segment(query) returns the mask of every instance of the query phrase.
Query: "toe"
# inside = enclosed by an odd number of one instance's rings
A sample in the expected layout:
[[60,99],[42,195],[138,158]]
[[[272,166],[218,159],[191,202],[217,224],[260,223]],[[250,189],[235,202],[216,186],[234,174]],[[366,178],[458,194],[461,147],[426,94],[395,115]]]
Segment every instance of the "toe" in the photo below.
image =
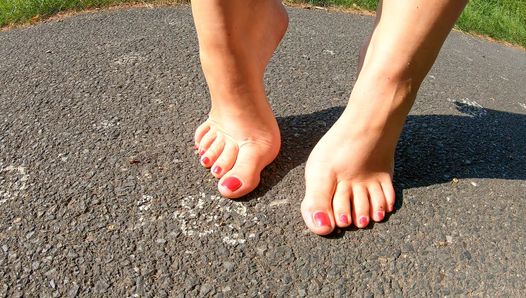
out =
[[335,222],[332,209],[332,200],[335,190],[335,178],[331,175],[324,175],[319,171],[312,169],[308,169],[306,172],[306,193],[301,205],[301,212],[304,220],[308,228],[313,232],[320,235],[326,235],[330,233],[334,230]]
[[196,129],[194,137],[195,145],[196,149],[198,148],[200,143],[202,139],[210,129],[210,124],[207,122],[209,121],[206,121],[203,123]]
[[258,148],[254,145],[248,143],[245,147],[240,148],[234,165],[230,171],[223,176],[219,182],[218,189],[222,195],[228,198],[238,198],[250,192],[256,188],[259,183],[261,170],[266,166],[260,159],[261,154],[258,154]]
[[212,128],[210,128],[208,132],[204,135],[199,144],[199,148],[198,149],[199,155],[203,156],[212,144],[216,137],[216,130]]
[[335,222],[338,227],[348,227],[351,223],[350,203],[352,192],[351,186],[345,182],[339,182],[336,187],[336,190],[334,194],[333,203],[333,207]]
[[385,216],[386,202],[384,194],[382,188],[380,184],[375,182],[369,185],[368,188],[370,203],[370,216],[374,221],[379,222],[383,220]]
[[389,177],[385,178],[381,181],[381,185],[386,201],[387,207],[387,211],[390,212],[394,211],[395,200],[396,200],[395,196],[395,192],[390,175]]
[[211,169],[212,174],[217,178],[221,178],[226,173],[231,170],[235,163],[237,157],[238,151],[238,146],[232,142],[228,141],[225,141],[223,150],[215,162]]
[[219,157],[223,150],[225,142],[224,137],[221,133],[217,133],[217,135],[215,139],[211,145],[201,158],[201,164],[205,167],[211,167],[216,161],[218,157]]
[[364,228],[368,225],[369,221],[369,208],[370,210],[368,194],[366,187],[360,184],[357,184],[352,187],[353,192],[352,199],[352,205],[351,209],[352,219],[356,227],[360,228]]

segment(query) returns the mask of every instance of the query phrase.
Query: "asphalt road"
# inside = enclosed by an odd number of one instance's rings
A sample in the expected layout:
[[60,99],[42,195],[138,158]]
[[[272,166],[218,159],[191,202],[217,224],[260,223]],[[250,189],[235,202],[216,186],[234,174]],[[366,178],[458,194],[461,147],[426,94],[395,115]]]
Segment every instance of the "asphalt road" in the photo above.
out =
[[0,297],[66,297],[267,296],[347,297],[351,296],[526,296],[526,207],[526,52],[454,32],[449,37],[438,60],[421,89],[402,136],[396,160],[397,212],[364,230],[344,230],[326,238],[313,235],[305,229],[298,209],[304,193],[303,170],[309,151],[340,114],[354,85],[358,48],[373,23],[371,17],[318,10],[290,9],[290,28],[266,75],[269,96],[283,132],[284,147],[278,159],[264,171],[262,185],[251,195],[238,202],[219,198],[214,178],[200,166],[192,146],[193,130],[205,118],[209,104],[207,91],[198,61],[197,43],[189,7],[114,10],[85,14],[0,33]]

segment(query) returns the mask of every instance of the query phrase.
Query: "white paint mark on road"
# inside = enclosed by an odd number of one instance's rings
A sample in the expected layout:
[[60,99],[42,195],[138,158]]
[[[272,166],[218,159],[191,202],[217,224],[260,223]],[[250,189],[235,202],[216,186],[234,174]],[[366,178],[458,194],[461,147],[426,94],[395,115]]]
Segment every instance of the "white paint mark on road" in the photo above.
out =
[[230,236],[226,236],[223,238],[223,242],[230,245],[244,244],[247,241],[244,239],[240,238],[239,234],[235,233]]
[[482,117],[487,115],[487,110],[481,105],[475,101],[474,100],[470,100],[467,98],[458,100],[454,100],[449,98],[447,100],[455,104],[459,110],[461,112],[473,118],[475,118]]
[[218,196],[208,196],[204,193],[201,193],[196,196],[186,196],[180,200],[180,207],[174,213],[174,219],[178,221],[182,234],[188,237],[205,237],[215,233],[221,234],[223,242],[230,245],[236,245],[245,243],[246,239],[241,236],[243,229],[242,225],[247,221],[248,212],[246,207],[242,203],[224,199]]
[[132,53],[127,53],[119,57],[113,61],[114,66],[115,65],[133,65],[147,60],[146,57],[136,52],[130,52]]
[[138,220],[143,224],[145,214],[151,207],[151,202],[153,198],[153,196],[149,195],[144,195],[137,201],[138,211]]
[[281,199],[279,200],[275,200],[271,202],[270,202],[269,206],[272,207],[274,207],[288,204],[288,199]]
[[27,189],[27,182],[29,179],[29,175],[26,171],[26,168],[22,166],[18,166],[10,165],[0,170],[0,205],[6,203],[8,200],[15,199],[19,196],[21,192]]

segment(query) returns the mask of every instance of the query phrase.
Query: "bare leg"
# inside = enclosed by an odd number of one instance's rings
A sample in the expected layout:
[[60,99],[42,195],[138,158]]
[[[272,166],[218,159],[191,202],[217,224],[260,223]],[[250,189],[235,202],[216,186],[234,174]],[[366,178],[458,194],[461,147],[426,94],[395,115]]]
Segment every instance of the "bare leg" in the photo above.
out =
[[379,5],[376,25],[360,64],[361,70],[347,106],[341,117],[313,149],[306,166],[306,196],[302,203],[302,215],[308,227],[315,233],[322,235],[332,232],[335,226],[346,227],[353,224],[359,228],[365,228],[371,220],[382,221],[386,212],[394,211],[395,195],[392,180],[395,149],[405,120],[411,108],[421,83],[434,62],[444,41],[467,1],[461,0],[428,1],[422,0],[410,0],[406,1],[384,0]]
[[202,67],[211,95],[211,109],[208,120],[198,127],[195,134],[195,145],[199,150],[202,166],[211,168],[212,175],[220,179],[218,189],[225,197],[236,198],[244,195],[253,190],[259,183],[261,170],[276,158],[280,147],[280,135],[278,126],[266,97],[263,80],[264,71],[274,51],[285,33],[288,22],[287,13],[279,0],[192,0],[192,10],[198,35]]

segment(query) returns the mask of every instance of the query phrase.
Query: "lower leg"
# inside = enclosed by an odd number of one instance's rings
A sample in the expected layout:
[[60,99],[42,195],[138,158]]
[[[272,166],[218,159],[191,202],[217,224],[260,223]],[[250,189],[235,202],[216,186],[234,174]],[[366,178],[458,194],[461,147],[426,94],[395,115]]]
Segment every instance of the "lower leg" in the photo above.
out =
[[306,168],[306,195],[302,205],[302,214],[308,227],[317,234],[329,234],[335,226],[346,227],[352,223],[359,228],[367,226],[370,220],[381,221],[386,213],[393,210],[395,200],[392,179],[395,148],[405,120],[414,101],[419,86],[434,62],[445,39],[467,1],[429,1],[417,0],[403,1],[385,0],[380,3],[375,27],[360,63],[359,75],[348,104],[342,116],[316,146],[308,160]]
[[280,1],[274,0],[231,0],[227,1],[215,0],[194,0],[191,5],[199,41],[201,63],[211,96],[211,108],[208,119],[195,131],[195,144],[201,156],[201,165],[211,168],[212,175],[219,179],[219,191],[226,197],[237,198],[251,191],[258,185],[261,170],[276,158],[280,145],[279,130],[271,109],[266,98],[263,77],[266,66],[284,34],[287,27],[287,15]]

